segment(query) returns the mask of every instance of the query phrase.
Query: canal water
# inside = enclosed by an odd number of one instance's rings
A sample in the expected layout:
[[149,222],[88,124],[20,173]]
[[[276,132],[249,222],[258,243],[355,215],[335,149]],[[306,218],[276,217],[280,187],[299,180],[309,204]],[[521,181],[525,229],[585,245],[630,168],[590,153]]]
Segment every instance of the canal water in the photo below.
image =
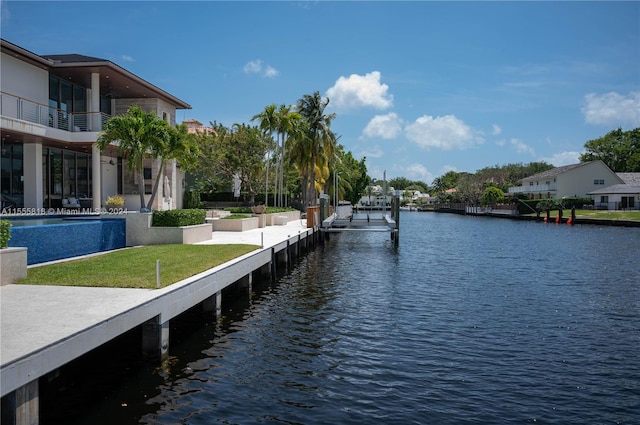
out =
[[[185,317],[172,338],[171,358],[160,368],[134,366],[112,349],[104,354],[104,372],[93,364],[91,384],[71,397],[44,398],[52,415],[43,418],[43,423],[54,423],[66,415],[67,424],[508,424],[640,424],[640,228],[550,224],[430,213],[402,212],[399,248],[395,248],[387,233],[332,233],[330,241],[301,258],[292,270],[274,282],[254,286],[254,296],[225,307],[223,320],[203,324],[200,317]],[[59,393],[75,393],[58,388]]]

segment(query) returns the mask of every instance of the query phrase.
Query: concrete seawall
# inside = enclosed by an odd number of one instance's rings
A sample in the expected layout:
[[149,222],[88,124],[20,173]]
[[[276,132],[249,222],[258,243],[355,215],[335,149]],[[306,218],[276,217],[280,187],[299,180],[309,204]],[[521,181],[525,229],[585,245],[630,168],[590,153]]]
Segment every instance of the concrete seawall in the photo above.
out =
[[319,239],[317,228],[307,229],[304,220],[297,220],[282,226],[272,226],[245,232],[214,232],[211,240],[203,243],[220,244],[247,243],[257,245],[261,248],[214,268],[164,288],[155,290],[139,289],[7,285],[0,288],[1,317],[0,386],[2,398],[2,423],[21,424],[38,423],[38,380],[69,362],[136,327],[142,326],[142,346],[146,357],[151,360],[161,360],[167,355],[170,342],[169,323],[171,319],[199,304],[212,315],[220,314],[222,290],[235,285],[250,292],[254,277],[275,277],[278,270],[291,264],[291,259],[314,247]]

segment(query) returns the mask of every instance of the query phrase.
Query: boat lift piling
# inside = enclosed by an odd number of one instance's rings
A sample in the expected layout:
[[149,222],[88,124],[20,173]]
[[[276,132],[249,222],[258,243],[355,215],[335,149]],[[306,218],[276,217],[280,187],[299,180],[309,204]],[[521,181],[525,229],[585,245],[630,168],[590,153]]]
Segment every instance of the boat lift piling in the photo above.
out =
[[381,232],[389,232],[395,247],[398,247],[399,243],[400,207],[400,191],[396,191],[392,200],[390,211],[384,210],[380,213],[374,213],[370,212],[362,213],[352,213],[345,217],[338,215],[338,210],[337,205],[333,214],[329,215],[328,198],[320,197],[321,226],[320,228],[323,238],[328,238],[330,233],[356,231]]

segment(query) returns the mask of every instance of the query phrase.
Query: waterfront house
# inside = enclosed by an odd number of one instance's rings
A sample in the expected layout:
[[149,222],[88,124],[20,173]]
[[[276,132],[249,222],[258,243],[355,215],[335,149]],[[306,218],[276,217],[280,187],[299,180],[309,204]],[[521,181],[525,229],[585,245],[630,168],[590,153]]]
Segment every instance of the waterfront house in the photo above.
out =
[[588,193],[594,200],[594,207],[599,209],[618,210],[640,210],[640,173],[616,173],[624,182],[624,184],[615,184],[604,188],[598,189]]
[[616,174],[601,160],[597,160],[558,167],[521,179],[521,185],[509,188],[509,194],[521,193],[525,194],[531,199],[559,199],[565,197],[587,197],[589,193],[610,186],[624,183],[621,177]]
[[[109,195],[120,194],[125,197],[125,207],[134,210],[139,208],[137,175],[126,168],[126,158],[119,157],[114,148],[101,153],[96,146],[96,141],[105,121],[113,115],[125,113],[131,105],[137,105],[145,111],[155,113],[174,126],[177,109],[190,109],[190,105],[109,60],[75,54],[53,55],[38,55],[1,38],[0,103],[2,149],[1,188],[3,205],[39,211],[62,208],[70,198],[77,199],[83,208],[100,209]],[[168,161],[162,179],[165,184],[154,201],[153,209],[160,210],[182,207],[184,174],[176,165],[175,161]],[[149,196],[159,168],[159,161],[147,159],[144,167],[145,193]]]

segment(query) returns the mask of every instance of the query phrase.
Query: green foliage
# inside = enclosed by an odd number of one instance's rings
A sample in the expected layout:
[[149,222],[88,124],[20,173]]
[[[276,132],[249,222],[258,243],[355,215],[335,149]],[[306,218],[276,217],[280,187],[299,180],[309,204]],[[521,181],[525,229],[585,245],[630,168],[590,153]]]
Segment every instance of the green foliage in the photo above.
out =
[[580,156],[580,161],[585,162],[597,160],[602,160],[613,172],[640,172],[640,127],[627,131],[623,131],[619,128],[608,133],[604,136],[597,139],[591,140],[585,143],[585,153]]
[[[229,212],[233,214],[251,214],[252,212],[251,207],[229,207],[224,209],[224,210]],[[297,210],[293,208],[275,207],[267,207],[265,213],[268,214],[296,211]]]
[[501,203],[504,199],[504,195],[503,191],[499,188],[492,186],[485,188],[481,198],[482,204],[487,206],[490,205],[495,205]]
[[201,200],[200,191],[193,189],[191,190],[185,191],[183,201],[185,209],[199,209],[203,208],[204,204]]
[[201,209],[177,209],[179,210],[154,211],[152,217],[152,226],[157,227],[176,227],[202,224],[205,222],[206,212]]
[[245,214],[231,214],[229,215],[221,218],[224,219],[242,219],[251,218],[251,215]]
[[11,237],[10,234],[11,222],[8,220],[0,220],[0,248],[6,248]]
[[232,181],[237,177],[240,181],[241,189],[249,195],[249,202],[254,202],[255,196],[263,181],[265,164],[264,159],[273,146],[273,139],[258,127],[241,124],[235,124],[230,128],[218,123],[212,123],[213,131],[209,134],[199,134],[197,142],[200,146],[198,159],[199,173],[200,179],[208,180],[215,180],[220,173]]

